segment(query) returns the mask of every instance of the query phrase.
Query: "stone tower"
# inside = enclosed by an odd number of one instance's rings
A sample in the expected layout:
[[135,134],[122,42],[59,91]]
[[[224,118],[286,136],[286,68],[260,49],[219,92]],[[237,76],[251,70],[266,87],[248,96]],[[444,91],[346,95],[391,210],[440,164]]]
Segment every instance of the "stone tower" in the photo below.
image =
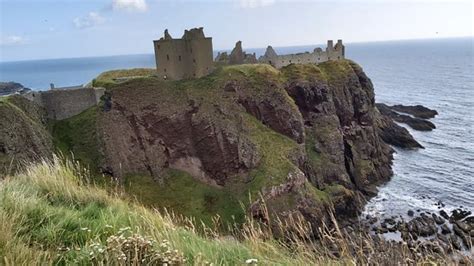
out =
[[185,30],[184,34],[181,39],[173,39],[166,29],[164,33],[164,37],[154,41],[155,59],[159,78],[174,80],[197,78],[207,75],[213,71],[213,55],[212,38],[208,37],[205,37],[202,27],[189,30]]

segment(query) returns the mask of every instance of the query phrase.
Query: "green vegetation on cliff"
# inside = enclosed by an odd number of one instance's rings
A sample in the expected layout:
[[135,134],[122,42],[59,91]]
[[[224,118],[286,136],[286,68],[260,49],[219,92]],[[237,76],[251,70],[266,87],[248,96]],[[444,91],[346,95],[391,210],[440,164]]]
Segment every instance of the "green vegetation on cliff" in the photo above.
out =
[[0,180],[3,175],[9,174],[16,171],[21,164],[27,161],[34,161],[40,158],[50,158],[52,154],[52,142],[51,137],[46,128],[46,123],[43,117],[43,112],[40,108],[24,98],[20,96],[0,97]]
[[138,78],[145,78],[154,76],[156,73],[156,69],[144,68],[133,68],[135,69],[113,70],[102,73],[92,81],[92,85],[96,87],[103,87],[108,88],[116,84],[124,81],[129,78],[131,79]]
[[88,168],[92,173],[97,173],[103,159],[101,153],[101,141],[98,135],[98,127],[97,123],[98,107],[93,107],[75,116],[64,120],[51,122],[51,129],[53,138],[53,142],[57,150],[66,156],[70,156],[81,163],[83,166]]
[[166,210],[191,217],[208,225],[212,224],[213,215],[218,214],[221,219],[225,221],[234,221],[239,224],[243,222],[244,216],[244,211],[235,196],[224,189],[208,185],[197,180],[185,172],[173,169],[166,169],[163,174],[163,182],[158,182],[151,177],[146,175],[132,175],[126,176],[124,189],[130,195],[137,198],[138,201],[144,205],[162,210]]

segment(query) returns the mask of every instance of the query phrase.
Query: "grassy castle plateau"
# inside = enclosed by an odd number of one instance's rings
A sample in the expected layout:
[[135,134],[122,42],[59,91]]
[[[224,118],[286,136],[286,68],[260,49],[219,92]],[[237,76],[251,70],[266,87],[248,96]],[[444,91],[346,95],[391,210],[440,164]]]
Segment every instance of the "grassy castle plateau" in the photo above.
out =
[[[362,231],[341,229],[356,218],[368,198],[375,195],[377,185],[390,180],[393,149],[388,144],[409,148],[421,146],[406,131],[376,109],[372,83],[357,64],[348,59],[317,64],[288,65],[280,70],[261,64],[226,66],[205,77],[193,80],[165,81],[153,77],[153,70],[143,69],[112,71],[101,74],[92,83],[107,88],[100,104],[66,120],[52,121],[44,118],[41,109],[19,95],[0,99],[0,144],[0,169],[5,177],[0,184],[0,254],[7,265],[46,263],[111,264],[135,265],[144,264],[255,264],[380,263],[449,262],[450,258],[442,250],[438,253],[424,247],[388,242]],[[121,83],[114,82],[114,78],[124,76],[144,76]]]

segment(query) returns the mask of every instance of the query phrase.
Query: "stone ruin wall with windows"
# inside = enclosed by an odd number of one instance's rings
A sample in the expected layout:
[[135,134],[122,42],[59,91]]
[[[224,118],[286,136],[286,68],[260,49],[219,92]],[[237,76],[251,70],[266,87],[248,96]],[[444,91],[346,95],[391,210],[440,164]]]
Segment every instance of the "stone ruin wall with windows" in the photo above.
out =
[[163,37],[154,41],[155,57],[158,77],[165,79],[176,80],[194,78],[198,78],[210,74],[213,70],[214,65],[213,58],[212,38],[206,37],[205,36],[202,28],[196,28],[189,30],[185,30],[185,32],[181,39],[173,39],[166,29]]
[[345,48],[343,44],[342,45],[342,40],[338,40],[337,44],[333,47],[333,41],[329,39],[327,46],[326,51],[324,51],[320,48],[315,49],[311,52],[283,55],[278,55],[271,46],[268,47],[264,55],[259,58],[259,63],[265,63],[269,64],[277,68],[281,68],[288,65],[293,64],[319,63],[331,60],[336,60],[345,58]]
[[237,42],[235,47],[230,54],[226,52],[218,53],[214,63],[213,56],[212,38],[204,36],[203,27],[185,31],[181,39],[173,39],[166,29],[163,37],[154,41],[155,57],[158,77],[169,80],[177,80],[203,77],[211,73],[215,69],[215,64],[222,65],[262,63],[269,64],[276,68],[280,68],[292,64],[319,63],[332,60],[345,59],[345,48],[340,39],[334,46],[332,40],[328,41],[325,51],[320,48],[316,48],[311,52],[283,55],[278,55],[270,45],[264,55],[257,60],[255,54],[249,54],[243,51],[241,41]]

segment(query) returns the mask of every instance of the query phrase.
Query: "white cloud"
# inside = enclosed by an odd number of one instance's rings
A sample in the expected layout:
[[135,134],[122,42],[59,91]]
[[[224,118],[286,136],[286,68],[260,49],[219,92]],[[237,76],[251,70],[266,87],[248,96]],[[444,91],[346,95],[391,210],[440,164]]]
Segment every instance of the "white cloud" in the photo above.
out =
[[3,46],[12,46],[21,45],[26,43],[26,39],[20,36],[12,35],[8,36],[7,36],[0,38],[0,45]]
[[147,11],[148,7],[145,0],[113,0],[112,5],[112,9],[114,10],[118,10],[135,11],[142,12]]
[[275,3],[275,0],[240,0],[240,6],[243,8],[254,8],[263,7],[271,5]]
[[105,22],[105,18],[100,15],[99,13],[95,12],[90,12],[89,14],[83,17],[79,17],[74,19],[73,22],[76,27],[80,29],[92,27],[103,23]]

